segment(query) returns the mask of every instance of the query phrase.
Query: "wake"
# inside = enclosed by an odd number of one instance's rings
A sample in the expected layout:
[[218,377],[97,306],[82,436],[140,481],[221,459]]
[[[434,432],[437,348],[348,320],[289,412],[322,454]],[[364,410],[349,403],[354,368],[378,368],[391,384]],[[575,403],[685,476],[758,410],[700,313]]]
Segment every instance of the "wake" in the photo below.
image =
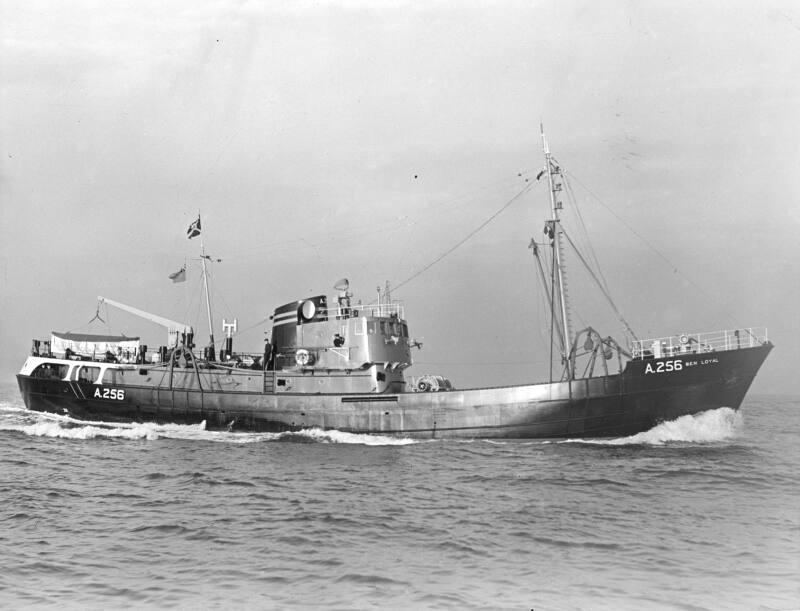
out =
[[177,439],[241,444],[277,441],[288,441],[339,444],[357,444],[371,446],[404,445],[416,443],[413,439],[376,435],[357,434],[334,430],[311,428],[293,432],[271,433],[248,433],[217,431],[207,431],[205,422],[193,425],[142,423],[112,423],[100,421],[83,421],[62,415],[34,412],[12,404],[0,403],[0,431],[20,432],[30,436],[84,440],[101,438],[135,440]]
[[[193,425],[142,423],[113,423],[98,421],[82,421],[66,416],[28,411],[24,406],[0,401],[0,431],[13,431],[36,437],[86,440],[99,438],[137,440],[179,439],[239,444],[282,441],[293,442],[364,445],[369,446],[399,446],[421,443],[417,440],[381,435],[348,433],[343,431],[311,428],[294,432],[260,433],[208,431],[204,422]],[[545,441],[540,443],[572,443],[617,446],[636,445],[660,446],[672,443],[711,443],[731,440],[740,434],[743,424],[742,414],[729,408],[720,408],[662,423],[647,431],[623,438],[603,439],[569,439],[561,441]]]
[[729,441],[739,435],[743,426],[743,418],[740,412],[724,407],[691,415],[682,416],[674,420],[661,423],[647,431],[623,438],[607,439],[571,439],[562,441],[557,443],[577,443],[620,446],[629,445],[652,445],[657,446],[672,443],[708,443]]

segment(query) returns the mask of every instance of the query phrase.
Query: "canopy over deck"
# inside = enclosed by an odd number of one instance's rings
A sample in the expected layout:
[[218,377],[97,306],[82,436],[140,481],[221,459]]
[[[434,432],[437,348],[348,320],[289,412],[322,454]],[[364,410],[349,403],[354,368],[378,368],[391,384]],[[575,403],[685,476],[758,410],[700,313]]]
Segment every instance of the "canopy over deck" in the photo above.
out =
[[68,348],[72,353],[92,357],[110,352],[115,355],[126,353],[137,354],[140,349],[140,337],[134,337],[77,333],[63,333],[52,331],[51,336],[51,351],[57,355],[64,355]]

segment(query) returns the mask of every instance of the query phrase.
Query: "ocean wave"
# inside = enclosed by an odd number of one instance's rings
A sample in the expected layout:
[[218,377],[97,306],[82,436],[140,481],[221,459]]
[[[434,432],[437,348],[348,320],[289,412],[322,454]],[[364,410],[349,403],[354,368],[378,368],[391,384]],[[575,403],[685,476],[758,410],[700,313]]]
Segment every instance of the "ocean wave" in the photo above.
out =
[[296,436],[306,437],[316,441],[325,443],[348,444],[359,444],[371,446],[396,445],[408,445],[418,443],[412,439],[370,434],[360,434],[345,432],[337,430],[326,430],[315,428],[302,430],[297,432],[284,433],[278,434],[285,437]]
[[663,422],[646,431],[626,437],[609,439],[571,439],[562,441],[557,443],[584,443],[588,444],[622,446],[627,445],[652,445],[656,446],[679,442],[690,443],[708,443],[728,441],[736,437],[742,428],[743,420],[741,413],[730,408],[724,407],[691,415],[682,416],[674,420]]
[[9,412],[13,413],[28,412],[27,408],[21,402],[17,403],[4,401],[0,401],[0,412]]
[[315,443],[350,444],[373,446],[404,445],[416,443],[413,439],[378,435],[358,434],[334,430],[311,428],[293,432],[271,433],[245,433],[206,430],[206,421],[192,425],[144,423],[112,423],[100,421],[83,421],[67,416],[46,413],[30,412],[24,408],[13,407],[9,409],[26,416],[33,416],[34,422],[27,421],[17,422],[10,419],[0,423],[0,431],[17,431],[30,436],[85,440],[103,438],[138,440],[177,439],[240,444],[279,441]]
[[21,425],[0,425],[0,430],[21,432],[30,436],[73,439],[92,439],[100,437],[111,438],[142,439],[158,439],[159,435],[155,429],[155,425],[142,424],[131,427],[103,427],[91,425],[84,426],[68,427],[59,422],[53,421],[41,421],[33,424]]

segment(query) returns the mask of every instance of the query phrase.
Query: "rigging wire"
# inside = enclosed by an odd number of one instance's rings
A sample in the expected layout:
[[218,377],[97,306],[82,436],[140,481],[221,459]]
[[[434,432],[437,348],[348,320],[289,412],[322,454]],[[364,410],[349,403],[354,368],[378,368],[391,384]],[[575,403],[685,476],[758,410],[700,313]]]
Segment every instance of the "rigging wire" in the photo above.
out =
[[[547,244],[543,243],[539,243],[532,239],[531,246],[532,254],[532,258],[536,263],[535,270],[538,274],[544,290],[537,292],[537,323],[536,327],[541,343],[544,344],[549,340],[542,335],[542,328],[547,328],[550,321],[549,300],[547,286],[547,279],[544,272],[544,268],[550,265],[547,255]],[[543,311],[545,312],[544,316],[544,325],[541,324]]]
[[[193,298],[191,295],[184,311],[184,320],[194,321],[198,320],[201,316],[203,289],[203,283],[198,281]],[[199,323],[196,327],[200,328]]]
[[[103,304],[105,312],[105,320],[103,321],[106,326],[107,332],[110,335],[113,328],[112,326],[108,304],[104,300]],[[98,309],[99,311],[100,304],[98,304]]]
[[300,245],[304,246],[319,247],[328,244],[337,244],[345,240],[352,240],[372,235],[385,235],[389,232],[396,232],[408,227],[413,227],[423,222],[427,222],[432,216],[450,213],[496,190],[497,187],[506,187],[516,183],[521,179],[528,183],[531,171],[520,171],[511,178],[507,177],[472,189],[468,195],[459,195],[436,201],[425,203],[425,215],[417,217],[406,215],[393,218],[391,224],[387,227],[387,220],[382,220],[352,225],[341,228],[324,227],[318,235],[314,233],[306,234],[307,239],[297,238],[261,244],[255,247],[240,249],[228,253],[227,258],[239,260],[254,256],[259,256],[265,252],[274,252],[293,251]]
[[423,361],[415,360],[414,365],[455,365],[478,366],[484,367],[489,366],[527,365],[528,364],[543,364],[547,363],[547,359],[536,359],[532,360],[500,361],[431,361]]
[[[556,258],[554,250],[551,256],[550,284],[550,318],[551,323],[550,330],[550,365],[549,380],[553,383],[553,369],[554,347],[554,328],[556,319],[555,306],[555,290],[556,268]],[[566,357],[568,348],[567,347],[568,338],[562,340],[564,357]]]
[[233,337],[237,337],[257,327],[262,325],[270,320],[271,316],[267,316],[253,324],[233,334]]
[[392,290],[396,290],[412,281],[427,271],[457,249],[480,231],[510,206],[525,193],[531,189],[534,183],[529,183],[519,192],[494,213],[485,221],[461,240],[434,260],[408,278],[393,287]]
[[621,217],[596,194],[592,191],[571,172],[567,172],[570,176],[573,179],[579,184],[616,218],[618,220],[622,223],[647,246],[656,254],[666,262],[675,273],[679,273],[678,268],[662,253],[658,250],[643,236],[639,233],[622,217]]
[[[643,236],[634,229],[625,219],[621,217],[596,194],[577,178],[573,173],[569,172],[570,176],[590,194],[599,203],[611,214],[624,225],[650,249],[664,261],[672,269],[673,273],[679,275],[687,282],[719,305],[719,300],[681,272],[675,264],[656,248]],[[737,327],[742,326],[736,318],[726,309],[719,307],[722,311]]]
[[[213,278],[210,266],[206,266],[206,270],[205,272],[207,280],[208,291],[212,291],[213,283]],[[231,310],[224,298],[222,292],[216,292],[214,295],[214,301],[217,302],[217,299],[221,300],[230,314]],[[215,350],[218,346],[221,350],[225,343],[225,335],[215,341],[214,344]],[[205,256],[209,261],[213,263],[212,257]],[[213,337],[213,328],[209,330],[211,337]],[[212,307],[212,318],[213,320],[214,311]]]
[[594,280],[602,293],[609,303],[626,330],[631,336],[633,339],[638,341],[638,338],[622,315],[608,292],[589,265],[567,232],[562,229],[562,232],[566,238],[581,262]]
[[[434,260],[408,278],[392,287],[393,292],[409,283],[427,271],[461,246],[479,232],[523,195],[534,187],[536,183],[528,183],[523,189],[516,194],[499,209],[461,240]],[[240,335],[268,321],[270,317],[265,318],[234,334],[234,336]]]
[[[233,317],[233,310],[227,302],[224,296],[224,291],[218,291],[213,293],[215,302],[221,301],[224,311],[226,311],[228,316]],[[215,343],[220,345],[224,347],[226,335],[222,335],[224,336]],[[209,278],[209,282],[213,278],[211,273],[209,270],[207,274]],[[213,310],[212,313],[213,316]]]
[[578,220],[578,226],[581,232],[581,236],[587,246],[588,255],[594,265],[594,269],[596,270],[605,290],[610,293],[607,281],[602,271],[602,268],[591,240],[591,236],[584,219],[576,196],[570,182],[565,173],[562,173],[563,182],[565,186],[565,191],[570,201],[570,209],[575,211],[575,214]]

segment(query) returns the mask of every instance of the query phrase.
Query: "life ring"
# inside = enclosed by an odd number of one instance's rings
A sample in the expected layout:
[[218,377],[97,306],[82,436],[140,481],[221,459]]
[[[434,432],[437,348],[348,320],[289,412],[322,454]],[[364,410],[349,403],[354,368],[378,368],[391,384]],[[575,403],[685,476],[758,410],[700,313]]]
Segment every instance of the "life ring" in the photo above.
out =
[[305,349],[300,349],[296,351],[295,358],[297,365],[304,366],[309,365],[313,363],[313,357],[309,351]]
[[687,344],[689,341],[689,339],[687,335],[686,334],[682,334],[679,339],[681,344]]

